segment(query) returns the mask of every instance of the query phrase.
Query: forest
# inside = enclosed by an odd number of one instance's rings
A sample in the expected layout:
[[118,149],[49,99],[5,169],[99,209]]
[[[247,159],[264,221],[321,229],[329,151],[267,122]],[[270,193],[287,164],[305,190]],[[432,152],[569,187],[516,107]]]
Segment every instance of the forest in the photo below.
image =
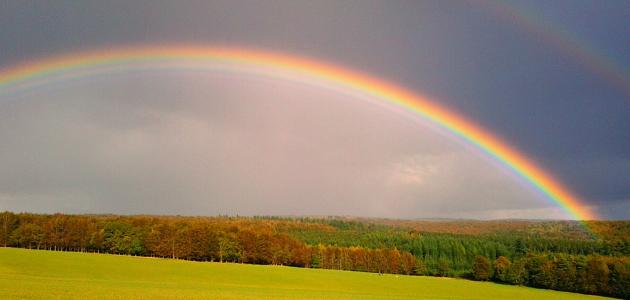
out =
[[0,216],[0,246],[59,251],[93,252],[156,257],[200,261],[282,265],[298,267],[334,269],[381,273],[457,277],[486,281],[624,298],[630,298],[630,221],[539,221],[517,220],[491,221],[443,220],[426,221],[327,217],[228,217],[142,216],[38,214],[3,212]]

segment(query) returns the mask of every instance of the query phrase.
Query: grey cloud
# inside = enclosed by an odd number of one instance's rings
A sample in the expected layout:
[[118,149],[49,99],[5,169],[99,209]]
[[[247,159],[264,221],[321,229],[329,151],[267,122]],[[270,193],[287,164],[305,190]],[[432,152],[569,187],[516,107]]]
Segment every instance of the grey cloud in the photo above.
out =
[[0,209],[42,211],[180,214],[321,214],[399,217],[429,217],[457,215],[460,211],[469,211],[468,217],[483,216],[490,210],[533,209],[549,206],[547,202],[475,152],[448,138],[425,122],[342,94],[279,80],[263,80],[241,75],[232,76],[179,72],[144,74],[103,77],[95,81],[78,82],[40,88],[17,99],[6,99],[1,112],[0,137],[4,145],[0,150]]
[[[214,0],[210,1],[59,1],[1,1],[0,6],[0,68],[36,58],[91,49],[147,44],[211,43],[260,48],[317,58],[366,72],[427,94],[492,131],[551,171],[606,217],[628,216],[629,210],[619,209],[630,197],[628,154],[630,150],[630,108],[627,95],[579,60],[600,62],[605,74],[607,62],[628,75],[630,54],[627,50],[627,29],[630,25],[623,1],[599,1],[595,2],[553,1],[504,2],[527,19],[535,15],[551,38],[544,38],[512,18],[503,18],[492,11],[492,1],[301,1],[297,0],[253,1]],[[310,140],[348,150],[355,143],[371,147],[348,160],[361,165],[361,178],[384,171],[386,164],[395,165],[426,153],[438,154],[446,148],[432,147],[416,148],[420,132],[412,139],[391,127],[391,117],[380,117],[384,127],[364,126],[358,120],[337,122],[343,111],[334,115],[296,112],[312,107],[283,104],[282,109],[270,102],[242,105],[227,105],[218,86],[210,89],[184,83],[194,76],[172,76],[169,88],[154,88],[165,80],[147,73],[143,78],[106,84],[96,78],[83,78],[54,88],[61,101],[32,101],[39,90],[28,91],[17,99],[2,99],[0,126],[16,126],[27,113],[43,120],[31,126],[32,136],[12,139],[13,144],[40,147],[46,140],[53,153],[42,154],[31,149],[14,156],[33,161],[27,171],[14,171],[33,180],[5,179],[6,191],[26,190],[36,180],[40,186],[69,187],[82,180],[86,187],[99,177],[113,187],[132,179],[130,186],[159,186],[142,193],[154,193],[153,199],[186,198],[185,189],[170,188],[174,176],[163,173],[161,181],[140,176],[149,165],[157,173],[163,172],[153,161],[168,155],[189,155],[175,146],[198,141],[199,137],[180,137],[177,132],[199,127],[214,134],[205,143],[221,141],[221,147],[208,149],[215,155],[235,152],[253,162],[273,160],[273,150],[291,157],[307,146],[282,147],[301,140],[284,127],[301,122],[316,122],[318,130],[310,130],[306,124],[296,125],[314,137],[301,143],[317,149]],[[67,198],[89,198],[138,197],[129,188],[79,194],[57,191]],[[248,138],[260,151],[236,151],[242,138]],[[138,154],[146,150],[132,141],[164,144],[152,147],[151,157]],[[97,171],[102,165],[88,167],[96,161],[117,172],[121,179]],[[55,150],[52,144],[75,146],[81,139],[83,151],[69,149]],[[55,137],[43,135],[37,125],[46,120]],[[57,172],[54,178],[38,174],[37,164]],[[329,162],[347,153],[328,149],[324,152]],[[578,45],[593,57],[576,57],[570,53]],[[463,194],[465,183],[450,188],[446,193]],[[262,134],[274,134],[265,142],[257,135],[243,136],[256,130]],[[325,194],[333,200],[350,186]],[[396,150],[383,151],[374,141],[379,140]],[[232,191],[233,197],[248,198],[246,191]],[[49,117],[37,109],[55,111],[60,117]],[[250,177],[260,173],[268,166],[264,164],[254,171],[249,170]],[[235,175],[247,168],[233,161]],[[567,37],[577,42],[569,47],[562,47]],[[405,123],[404,127],[425,128],[424,124]],[[418,194],[404,193],[412,204]],[[50,194],[31,191],[40,200]],[[335,180],[309,175],[313,181]],[[97,147],[106,153],[93,159]],[[485,199],[504,198],[489,192]],[[326,165],[324,157],[310,164]],[[176,162],[165,161],[162,168],[167,169]],[[123,163],[130,165],[128,172],[119,170]],[[442,142],[431,132],[430,142]],[[252,117],[254,109],[259,110],[260,119]],[[283,198],[267,191],[268,198]],[[349,208],[330,199],[331,205]],[[66,155],[76,161],[63,163]],[[348,107],[347,117],[357,113]],[[47,156],[58,161],[42,162]],[[374,170],[366,173],[365,169],[374,164]],[[188,129],[177,128],[188,121]],[[336,125],[349,131],[333,130]],[[343,172],[336,179],[351,175]],[[385,130],[399,133],[384,135]],[[95,135],[88,141],[85,134]]]

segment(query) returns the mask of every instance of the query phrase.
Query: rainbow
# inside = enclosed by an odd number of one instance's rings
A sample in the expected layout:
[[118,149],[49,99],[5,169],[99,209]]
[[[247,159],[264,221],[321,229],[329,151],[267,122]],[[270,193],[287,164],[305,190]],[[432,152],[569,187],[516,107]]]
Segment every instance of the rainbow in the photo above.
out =
[[[492,134],[464,117],[441,106],[427,97],[388,82],[352,70],[310,59],[267,51],[227,47],[217,47],[194,45],[184,46],[140,46],[83,52],[31,61],[5,69],[0,69],[0,93],[12,86],[31,81],[64,74],[71,72],[80,74],[94,68],[103,68],[109,70],[134,63],[146,66],[154,64],[168,66],[169,62],[184,60],[192,65],[206,63],[235,66],[241,70],[266,70],[267,74],[285,74],[276,77],[291,77],[297,75],[355,91],[408,110],[448,131],[453,135],[475,146],[525,180],[531,187],[545,195],[547,199],[563,210],[571,218],[577,220],[590,220],[598,218],[581,201],[578,197],[547,172],[538,166],[533,161]],[[256,74],[262,71],[252,71]]]
[[475,3],[485,7],[490,11],[500,18],[509,23],[513,23],[529,34],[539,39],[565,56],[567,56],[574,60],[587,70],[596,75],[625,94],[626,96],[630,96],[630,74],[627,69],[623,68],[621,63],[614,61],[611,57],[598,50],[587,42],[568,31],[562,30],[556,25],[549,22],[534,12],[527,9],[523,6],[505,1],[496,1],[474,0]]

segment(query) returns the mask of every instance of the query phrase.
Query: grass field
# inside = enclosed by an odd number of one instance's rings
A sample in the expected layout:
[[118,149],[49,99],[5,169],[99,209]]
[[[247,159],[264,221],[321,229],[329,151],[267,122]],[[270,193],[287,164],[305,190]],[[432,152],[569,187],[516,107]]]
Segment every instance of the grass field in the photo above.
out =
[[533,300],[556,299],[587,299],[604,298],[568,293],[455,279],[411,276],[382,275],[367,273],[284,267],[194,262],[111,255],[42,251],[6,248],[0,248],[0,299],[113,299],[135,298],[144,299],[181,299],[200,298],[223,299],[252,299],[256,298],[279,299],[524,299]]

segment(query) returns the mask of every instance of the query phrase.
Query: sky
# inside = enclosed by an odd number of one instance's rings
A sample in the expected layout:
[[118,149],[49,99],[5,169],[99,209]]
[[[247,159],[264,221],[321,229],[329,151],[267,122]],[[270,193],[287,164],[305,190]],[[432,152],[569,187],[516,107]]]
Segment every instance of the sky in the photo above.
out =
[[[41,212],[214,215],[345,215],[402,218],[567,218],[566,214],[494,161],[419,118],[326,89],[276,79],[176,70],[103,75],[36,87],[19,93],[0,92],[0,210]],[[85,1],[1,1],[0,6],[0,69],[34,59],[81,51],[138,45],[172,45],[185,44],[232,45],[309,57],[363,72],[430,96],[439,103],[487,128],[507,143],[520,150],[582,198],[585,205],[603,219],[630,219],[630,75],[629,3],[622,1],[556,1],[500,2],[473,0],[469,1]]]

